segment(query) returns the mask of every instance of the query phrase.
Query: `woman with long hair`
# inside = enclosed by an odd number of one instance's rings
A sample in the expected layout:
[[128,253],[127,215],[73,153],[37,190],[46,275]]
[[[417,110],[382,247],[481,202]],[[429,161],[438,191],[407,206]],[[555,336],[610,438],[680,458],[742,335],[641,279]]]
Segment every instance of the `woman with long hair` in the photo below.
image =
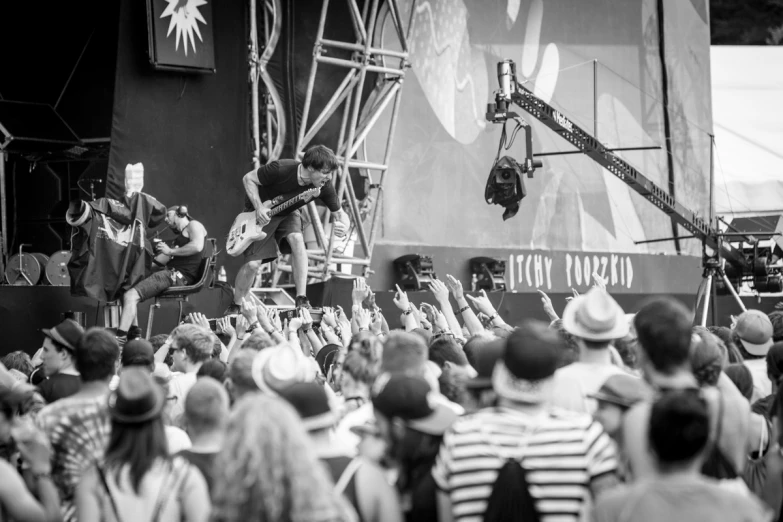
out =
[[111,433],[104,459],[85,473],[77,489],[76,498],[78,521],[146,521],[153,522],[174,520],[199,521],[208,520],[210,509],[209,494],[205,480],[199,470],[180,457],[170,457],[162,415],[166,400],[163,390],[155,383],[149,373],[135,368],[128,368],[121,375],[117,389],[109,395],[108,409],[111,420]]
[[226,522],[251,520],[258,521],[324,522],[354,520],[356,516],[349,504],[337,493],[325,469],[318,459],[300,419],[293,407],[281,399],[258,394],[243,397],[235,406],[228,423],[226,440],[215,464],[212,520]]

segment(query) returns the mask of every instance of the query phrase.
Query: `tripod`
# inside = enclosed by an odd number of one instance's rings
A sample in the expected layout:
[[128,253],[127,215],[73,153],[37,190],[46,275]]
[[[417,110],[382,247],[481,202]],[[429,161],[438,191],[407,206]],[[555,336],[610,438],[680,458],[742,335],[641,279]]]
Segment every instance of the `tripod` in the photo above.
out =
[[716,258],[705,258],[704,263],[703,279],[697,292],[696,299],[696,317],[700,319],[699,325],[706,326],[708,313],[710,306],[710,298],[713,298],[713,322],[716,322],[717,316],[717,303],[715,298],[716,292],[716,278],[720,278],[735,300],[742,311],[746,311],[746,308],[724,270],[725,260]]

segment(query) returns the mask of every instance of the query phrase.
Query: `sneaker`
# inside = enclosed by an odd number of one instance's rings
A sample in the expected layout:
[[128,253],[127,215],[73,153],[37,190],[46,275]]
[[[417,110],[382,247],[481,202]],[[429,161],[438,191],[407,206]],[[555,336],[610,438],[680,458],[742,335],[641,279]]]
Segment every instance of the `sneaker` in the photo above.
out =
[[232,302],[227,309],[223,312],[222,316],[225,317],[225,316],[241,314],[241,306],[237,304]]
[[312,308],[310,304],[309,299],[304,295],[298,295],[300,296],[296,296],[295,302],[295,306],[298,308],[305,308],[309,309]]

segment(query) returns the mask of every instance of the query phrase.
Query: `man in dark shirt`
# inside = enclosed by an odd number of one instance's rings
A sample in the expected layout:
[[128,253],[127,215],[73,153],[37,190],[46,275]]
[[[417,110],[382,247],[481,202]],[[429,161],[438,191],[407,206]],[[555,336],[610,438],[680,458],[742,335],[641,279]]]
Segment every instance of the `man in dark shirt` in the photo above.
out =
[[167,225],[178,234],[171,246],[163,242],[156,243],[157,254],[153,262],[159,269],[127,291],[123,297],[123,307],[117,334],[118,341],[122,346],[127,341],[128,331],[136,318],[138,303],[161,294],[169,287],[191,285],[196,281],[204,250],[207,232],[204,226],[189,215],[187,206],[175,206],[168,209],[166,220]]
[[41,355],[43,371],[47,378],[39,384],[38,389],[47,403],[51,403],[59,399],[70,396],[78,392],[81,386],[81,379],[74,363],[74,355],[76,346],[84,332],[83,328],[76,322],[71,319],[67,319],[51,329],[43,329],[42,331],[45,336]]
[[298,306],[309,306],[306,295],[307,271],[308,259],[304,243],[301,208],[308,202],[304,200],[273,216],[269,215],[271,208],[314,187],[321,189],[318,197],[332,213],[332,221],[336,237],[344,237],[347,230],[347,216],[341,211],[341,205],[331,180],[333,172],[339,168],[338,160],[332,150],[322,145],[315,145],[306,151],[301,162],[294,160],[279,160],[271,162],[246,174],[242,180],[251,206],[247,206],[246,211],[256,210],[258,224],[263,226],[267,236],[262,240],[253,243],[244,251],[245,263],[237,275],[233,302],[225,314],[239,313],[242,300],[247,295],[259,268],[265,263],[277,259],[278,251],[292,254],[292,266]]

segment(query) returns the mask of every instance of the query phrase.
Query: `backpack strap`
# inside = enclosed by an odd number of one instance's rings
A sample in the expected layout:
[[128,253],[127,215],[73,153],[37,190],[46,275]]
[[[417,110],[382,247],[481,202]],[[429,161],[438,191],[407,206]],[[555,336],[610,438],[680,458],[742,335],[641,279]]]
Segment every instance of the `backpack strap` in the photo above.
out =
[[[174,462],[169,463],[169,472],[162,482],[161,488],[150,520],[153,522],[159,522],[163,508],[166,503],[171,497],[170,493],[174,491],[178,492],[174,499],[179,498],[179,490],[184,480],[186,473],[179,474]],[[187,466],[181,468],[187,471]]]
[[336,483],[334,489],[335,493],[341,494],[343,493],[356,472],[362,464],[361,460],[358,457],[351,460],[343,471],[340,477]]

